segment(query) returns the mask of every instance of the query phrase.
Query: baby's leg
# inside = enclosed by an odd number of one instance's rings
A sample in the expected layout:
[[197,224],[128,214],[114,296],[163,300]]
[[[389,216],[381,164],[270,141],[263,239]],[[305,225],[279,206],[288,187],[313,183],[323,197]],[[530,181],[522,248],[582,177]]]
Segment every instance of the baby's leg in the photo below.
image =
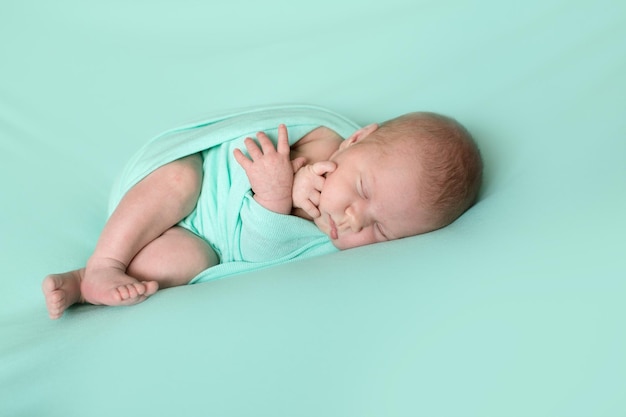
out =
[[[218,257],[209,245],[202,239],[183,228],[174,226],[142,249],[131,262],[125,273],[133,280],[130,284],[125,284],[117,288],[117,292],[126,291],[132,296],[126,298],[120,297],[114,302],[97,304],[118,305],[127,305],[139,303],[155,292],[157,288],[166,288],[186,284],[199,273],[206,269],[219,263]],[[61,274],[48,275],[42,284],[50,317],[57,320],[67,308],[73,304],[86,301],[81,292],[81,285],[85,276],[85,268]],[[153,290],[150,283],[157,283]]]
[[[70,272],[65,274],[48,276],[44,281],[43,288],[51,317],[60,315],[71,304],[81,301],[94,304],[117,305],[133,304],[141,301],[158,290],[158,282],[154,280],[141,281],[127,274],[128,267],[135,256],[145,247],[189,214],[196,205],[202,182],[202,159],[198,153],[172,162],[154,171],[127,192],[107,222],[100,236],[93,254],[88,261],[85,269]],[[80,289],[78,299],[74,290],[78,280]]]
[[195,207],[200,191],[202,180],[202,158],[198,153],[188,157],[177,160],[154,171],[128,191],[108,220],[98,241],[93,254],[87,263],[84,277],[81,284],[81,293],[87,303],[113,305],[126,304],[127,300],[140,300],[143,295],[152,295],[158,288],[157,281],[140,281],[125,273],[132,259],[147,245],[188,215]]
[[132,261],[126,272],[141,281],[157,281],[160,289],[188,284],[190,280],[203,271],[219,263],[219,258],[210,246],[202,239],[188,230],[178,226],[174,226],[141,250]]

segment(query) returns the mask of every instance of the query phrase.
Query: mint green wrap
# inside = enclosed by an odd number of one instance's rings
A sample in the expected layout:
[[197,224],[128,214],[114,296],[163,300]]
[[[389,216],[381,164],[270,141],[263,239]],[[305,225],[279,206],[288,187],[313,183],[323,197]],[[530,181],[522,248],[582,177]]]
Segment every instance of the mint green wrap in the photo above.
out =
[[336,251],[329,238],[311,222],[294,216],[277,214],[262,207],[253,199],[249,181],[243,169],[233,158],[233,149],[238,148],[244,150],[243,139],[263,130],[275,142],[278,124],[282,123],[287,126],[291,145],[310,131],[321,126],[326,126],[345,138],[358,129],[357,125],[345,118],[322,108],[302,105],[285,105],[243,110],[216,115],[201,121],[170,130],[152,139],[130,160],[113,189],[110,200],[109,212],[113,211],[126,192],[144,177],[159,167],[181,157],[200,152],[203,157],[204,180],[198,203],[192,213],[179,224],[206,240],[220,257],[220,264],[203,271],[189,283],[206,282],[239,273]]

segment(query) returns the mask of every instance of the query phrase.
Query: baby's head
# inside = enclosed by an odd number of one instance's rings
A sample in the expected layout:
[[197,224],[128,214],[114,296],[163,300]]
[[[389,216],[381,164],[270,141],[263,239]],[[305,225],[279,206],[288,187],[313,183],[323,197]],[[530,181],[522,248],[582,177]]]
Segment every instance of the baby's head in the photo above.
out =
[[339,149],[329,158],[337,164],[337,168],[327,176],[320,198],[319,208],[322,215],[315,220],[316,224],[330,236],[336,247],[343,249],[430,232],[448,225],[460,216],[475,202],[482,179],[482,162],[479,150],[468,131],[453,119],[433,113],[410,113],[377,125],[371,125],[361,129],[344,141]]
[[478,148],[470,133],[454,119],[435,113],[420,112],[407,114],[383,123],[375,134],[383,142],[387,142],[397,152],[407,152],[414,157],[416,173],[419,177],[416,186],[419,194],[420,208],[430,218],[430,229],[435,230],[449,225],[475,203],[482,180],[482,159]]

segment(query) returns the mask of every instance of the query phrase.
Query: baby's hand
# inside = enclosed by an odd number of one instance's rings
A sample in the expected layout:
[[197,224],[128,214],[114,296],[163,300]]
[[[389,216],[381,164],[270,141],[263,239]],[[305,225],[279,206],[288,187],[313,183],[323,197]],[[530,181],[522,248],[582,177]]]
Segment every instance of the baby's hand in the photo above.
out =
[[324,161],[309,165],[304,166],[297,171],[294,178],[293,189],[293,207],[300,208],[313,218],[318,218],[321,214],[318,208],[320,200],[320,196],[325,180],[324,174],[332,172],[336,169],[336,163],[329,161]]
[[278,213],[289,214],[292,208],[292,192],[294,176],[294,169],[301,167],[301,161],[294,165],[290,160],[290,149],[286,126],[281,124],[278,129],[278,141],[276,149],[266,134],[262,132],[256,134],[260,147],[250,138],[246,138],[245,144],[250,157],[246,157],[239,148],[234,151],[234,156],[236,160],[244,169],[249,179],[255,200],[265,208]]

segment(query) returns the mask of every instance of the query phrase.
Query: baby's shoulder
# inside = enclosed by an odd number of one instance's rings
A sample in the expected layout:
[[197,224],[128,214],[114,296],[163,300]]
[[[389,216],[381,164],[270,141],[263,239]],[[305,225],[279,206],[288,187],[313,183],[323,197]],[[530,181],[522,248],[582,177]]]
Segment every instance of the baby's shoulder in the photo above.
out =
[[313,163],[328,160],[333,153],[338,149],[343,140],[343,138],[333,130],[324,126],[320,126],[304,135],[304,136],[291,146],[291,160],[300,157],[305,157],[308,163]]

